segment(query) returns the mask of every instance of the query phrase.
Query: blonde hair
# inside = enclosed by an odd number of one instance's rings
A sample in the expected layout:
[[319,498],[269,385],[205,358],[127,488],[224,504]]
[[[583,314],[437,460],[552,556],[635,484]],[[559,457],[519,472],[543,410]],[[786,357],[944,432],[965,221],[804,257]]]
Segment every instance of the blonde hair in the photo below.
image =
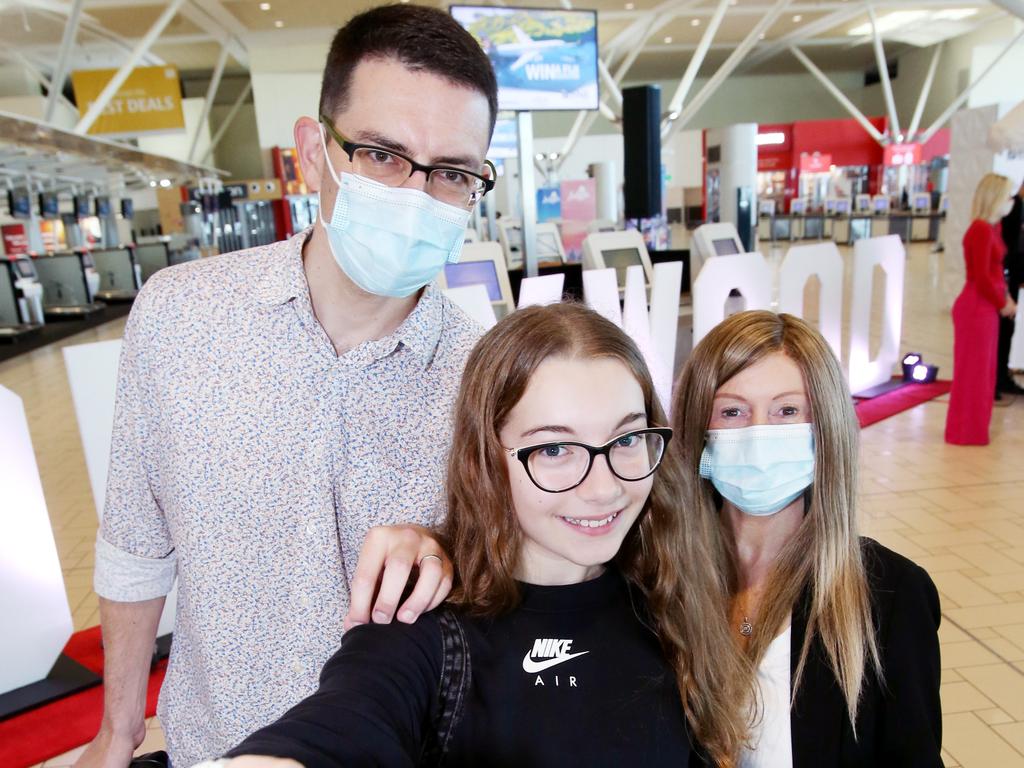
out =
[[859,428],[841,367],[829,345],[815,329],[795,316],[764,311],[747,311],[732,316],[713,329],[694,350],[680,375],[673,402],[674,446],[683,461],[688,516],[718,524],[711,550],[729,552],[716,566],[720,579],[730,584],[730,593],[715,621],[727,623],[739,585],[738,568],[731,528],[720,512],[720,500],[710,482],[699,476],[699,463],[717,389],[736,374],[772,354],[783,353],[800,368],[811,408],[815,450],[815,469],[805,517],[792,540],[783,548],[766,584],[754,633],[747,649],[749,685],[754,687],[756,668],[773,639],[782,631],[797,603],[807,591],[810,601],[807,626],[793,680],[794,700],[808,657],[812,639],[817,634],[846,703],[855,730],[857,709],[868,665],[880,676],[881,668],[857,526],[856,507]]
[[[447,478],[447,518],[440,532],[455,565],[455,584],[448,601],[475,615],[494,616],[508,613],[518,605],[519,593],[514,574],[523,536],[513,509],[505,453],[498,435],[510,413],[522,397],[535,371],[545,360],[555,357],[584,360],[602,358],[619,361],[630,371],[642,389],[649,425],[665,424],[667,420],[656,395],[650,373],[637,346],[619,327],[582,305],[564,303],[518,310],[488,331],[469,354],[456,404],[454,431]],[[733,646],[731,632],[724,622],[704,622],[729,596],[713,565],[725,554],[706,549],[717,525],[712,520],[692,521],[688,510],[680,507],[683,484],[678,458],[670,450],[653,477],[652,489],[640,517],[625,538],[614,561],[623,576],[644,598],[642,617],[653,626],[667,661],[674,673],[686,715],[697,738],[719,764],[737,753],[746,735],[746,714],[734,706],[744,695],[733,686],[747,684],[743,655],[721,651]]]
[[1001,211],[1004,204],[1014,194],[1013,183],[1009,178],[1003,175],[989,172],[979,182],[974,194],[971,212],[972,220],[982,220],[986,222],[991,222],[1002,218]]

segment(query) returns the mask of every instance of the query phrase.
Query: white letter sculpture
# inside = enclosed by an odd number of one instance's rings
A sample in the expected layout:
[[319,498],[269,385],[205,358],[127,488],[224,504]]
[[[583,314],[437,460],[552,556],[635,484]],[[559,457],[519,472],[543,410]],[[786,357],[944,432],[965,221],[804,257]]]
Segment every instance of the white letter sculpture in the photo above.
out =
[[762,255],[756,252],[743,254],[712,257],[705,262],[694,282],[692,291],[693,309],[693,346],[695,347],[710,330],[725,319],[725,304],[731,290],[738,289],[746,301],[745,310],[770,309],[773,274]]
[[[897,234],[882,237],[858,240],[854,247],[854,268],[850,330],[849,373],[848,378],[851,392],[856,393],[889,381],[894,367],[899,359],[905,267],[905,250]],[[881,266],[886,275],[885,292],[883,306],[881,347],[877,358],[869,361],[869,339],[871,315],[873,274],[875,265]]]
[[785,258],[781,268],[778,312],[791,314],[801,318],[805,317],[804,292],[806,284],[811,277],[816,275],[820,279],[821,288],[819,296],[819,330],[832,348],[837,358],[841,359],[842,339],[841,329],[843,294],[843,262],[835,243],[796,246],[790,249]]
[[5,628],[0,636],[0,695],[46,678],[72,633],[73,625],[60,564],[41,484],[22,400],[10,390],[0,386],[0,575],[0,616],[4,617]]

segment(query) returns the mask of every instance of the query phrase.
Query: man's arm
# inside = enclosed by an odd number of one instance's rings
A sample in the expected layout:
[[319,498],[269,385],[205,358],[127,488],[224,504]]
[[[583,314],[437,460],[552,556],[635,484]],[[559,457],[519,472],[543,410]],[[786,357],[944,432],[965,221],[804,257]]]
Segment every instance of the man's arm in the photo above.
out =
[[122,768],[130,762],[133,753],[145,737],[145,709],[148,680],[157,628],[165,601],[164,597],[136,602],[116,602],[101,597],[99,601],[104,650],[104,712],[100,731],[75,764],[77,768]]

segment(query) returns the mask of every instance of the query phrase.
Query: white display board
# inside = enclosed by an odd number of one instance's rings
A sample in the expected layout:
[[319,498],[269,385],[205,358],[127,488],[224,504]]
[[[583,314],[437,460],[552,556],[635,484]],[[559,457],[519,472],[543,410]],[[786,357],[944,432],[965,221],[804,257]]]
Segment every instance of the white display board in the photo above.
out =
[[[63,347],[64,358],[98,518],[102,520],[109,464],[115,404],[119,356],[122,344],[121,339]],[[167,596],[157,635],[162,636],[173,631],[176,612],[177,581]]]
[[548,275],[524,278],[520,285],[518,308],[524,308],[530,306],[557,303],[562,300],[565,275],[562,272]]
[[495,312],[486,287],[482,283],[455,288],[444,289],[444,293],[461,309],[472,319],[486,329],[492,328],[497,322]]
[[[882,237],[858,240],[854,246],[853,280],[850,321],[850,336],[848,380],[851,392],[855,394],[866,389],[890,381],[895,364],[900,360],[900,346],[906,253],[898,235],[889,235]],[[880,265],[886,276],[881,323],[881,345],[876,359],[869,359],[869,345],[874,269]]]
[[697,345],[706,334],[726,317],[726,302],[732,289],[738,290],[744,297],[744,310],[770,309],[773,275],[762,254],[752,253],[716,257],[706,262],[694,282],[692,291],[693,313],[693,346]]
[[40,680],[47,676],[72,633],[73,625],[62,572],[44,497],[22,400],[12,391],[0,386],[0,559],[0,616],[4,617],[4,629],[0,634],[0,695]]
[[805,318],[804,294],[807,281],[816,276],[820,283],[818,307],[819,322],[818,329],[831,346],[837,357],[841,360],[843,301],[843,281],[844,271],[842,258],[835,244],[830,241],[818,244],[794,246],[789,250],[781,266],[779,278],[779,296],[778,311]]

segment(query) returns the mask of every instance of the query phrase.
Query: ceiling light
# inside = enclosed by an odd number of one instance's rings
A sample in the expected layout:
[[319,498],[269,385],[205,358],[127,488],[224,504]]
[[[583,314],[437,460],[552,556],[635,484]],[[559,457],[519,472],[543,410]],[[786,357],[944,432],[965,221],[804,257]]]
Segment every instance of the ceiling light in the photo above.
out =
[[668,118],[671,121],[678,119],[679,115],[679,111],[673,111],[669,113]]
[[764,40],[766,37],[766,33],[763,32],[759,34],[759,40]]
[[799,14],[792,16],[792,20],[794,23],[798,23],[802,21],[803,16]]
[[284,21],[282,20],[275,20],[274,25],[277,28],[283,28],[284,26]]
[[271,4],[268,2],[261,2],[259,5],[260,10],[265,12],[271,10]]
[[[930,14],[926,11],[896,11],[877,18],[876,28],[880,35],[921,20]],[[864,36],[872,34],[872,24],[868,22],[849,30],[848,35],[853,36]]]
[[625,5],[625,9],[628,10],[633,10],[635,7],[634,3],[628,1]]
[[696,18],[693,18],[690,23],[692,27],[696,27],[700,25],[700,20]]
[[757,134],[756,139],[756,146],[764,146],[781,145],[785,143],[786,137],[784,132],[767,132]]
[[673,38],[671,36],[667,36],[663,39],[665,44],[670,44],[673,42]]
[[156,180],[152,180],[152,178],[149,182],[149,186],[151,187],[155,187],[158,185],[157,184]]
[[167,188],[171,186],[171,182],[170,179],[165,178],[160,180],[159,185],[163,188]]

